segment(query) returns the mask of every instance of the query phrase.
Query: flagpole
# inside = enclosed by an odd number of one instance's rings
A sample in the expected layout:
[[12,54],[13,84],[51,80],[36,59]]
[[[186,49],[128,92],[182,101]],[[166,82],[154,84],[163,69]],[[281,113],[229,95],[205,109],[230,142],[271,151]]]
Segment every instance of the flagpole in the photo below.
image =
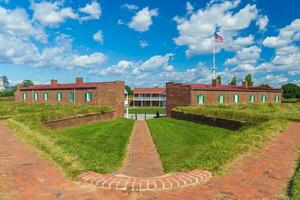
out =
[[216,74],[214,73],[216,73],[216,69],[215,56],[215,44],[216,40],[215,42],[215,36],[214,36],[213,51],[213,78],[215,79],[216,78]]

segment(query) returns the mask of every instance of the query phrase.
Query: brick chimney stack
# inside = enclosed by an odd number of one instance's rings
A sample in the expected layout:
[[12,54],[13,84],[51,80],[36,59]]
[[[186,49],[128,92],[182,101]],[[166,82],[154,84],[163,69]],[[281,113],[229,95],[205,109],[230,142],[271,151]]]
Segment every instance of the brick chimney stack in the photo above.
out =
[[51,85],[57,85],[58,81],[56,79],[52,79],[51,81]]
[[244,88],[248,88],[248,82],[247,81],[243,81],[242,84],[243,89]]
[[213,79],[212,82],[212,86],[214,86],[215,87],[220,85],[219,79]]
[[83,78],[81,77],[76,77],[76,84],[82,84],[83,82]]

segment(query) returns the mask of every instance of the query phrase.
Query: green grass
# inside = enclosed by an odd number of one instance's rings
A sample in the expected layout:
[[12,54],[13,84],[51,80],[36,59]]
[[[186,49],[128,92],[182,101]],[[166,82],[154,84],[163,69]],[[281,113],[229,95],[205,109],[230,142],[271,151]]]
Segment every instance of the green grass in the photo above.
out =
[[160,107],[134,107],[135,108],[130,108],[129,111],[130,114],[156,114],[157,110],[160,114],[166,113],[165,112],[164,108]]
[[226,166],[238,156],[249,151],[250,149],[261,147],[265,141],[273,137],[278,132],[284,129],[288,122],[285,120],[274,119],[260,124],[256,126],[246,128],[235,132],[224,129],[180,120],[166,118],[164,119],[151,119],[147,121],[153,138],[161,158],[165,171],[167,172],[187,170],[198,168],[206,169],[216,173],[222,173],[226,170]]
[[53,104],[55,105],[47,104],[48,105],[42,104],[26,104],[11,102],[0,102],[0,119],[3,118],[8,118],[16,116],[22,114],[39,114],[42,119],[44,122],[56,119],[60,119],[65,118],[95,113],[100,113],[107,112],[113,110],[109,107],[100,106],[80,105],[65,105]]
[[[42,153],[49,158],[55,161],[58,165],[62,167],[68,176],[73,177],[83,172],[92,171],[103,173],[111,172],[120,167],[124,158],[126,149],[133,126],[134,120],[120,119],[83,125],[63,129],[55,131],[49,130],[42,125],[46,121],[99,112],[105,112],[110,110],[110,108],[93,106],[76,106],[54,105],[42,105],[18,104],[8,103],[6,108],[4,103],[0,103],[0,110],[4,116],[9,116],[7,123],[10,128],[14,130],[15,134],[20,138],[36,147]],[[12,115],[8,112],[15,113]]]
[[286,103],[282,104],[265,104],[261,105],[255,104],[250,104],[244,105],[246,104],[230,105],[218,105],[214,106],[210,105],[200,106],[194,107],[196,106],[180,107],[176,108],[175,110],[184,112],[197,114],[211,116],[215,117],[226,118],[245,121],[251,123],[257,123],[262,121],[269,120],[275,118],[282,118],[291,120],[300,121],[300,103]]
[[295,171],[295,173],[293,177],[291,178],[288,189],[288,197],[292,200],[299,200],[300,198],[300,157],[299,155],[298,164],[298,165]]

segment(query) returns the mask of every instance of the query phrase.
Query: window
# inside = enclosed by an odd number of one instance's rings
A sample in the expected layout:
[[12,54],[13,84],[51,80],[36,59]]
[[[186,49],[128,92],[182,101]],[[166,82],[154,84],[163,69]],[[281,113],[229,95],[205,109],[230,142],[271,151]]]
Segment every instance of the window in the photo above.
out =
[[221,95],[218,96],[218,99],[219,103],[223,104],[225,101],[225,96],[221,94]]
[[275,98],[275,103],[279,103],[279,96],[276,95]]
[[75,96],[74,92],[70,92],[69,94],[69,98],[70,102],[74,102]]
[[37,101],[38,99],[38,92],[34,92],[34,96],[32,97],[34,97],[34,101]]
[[57,101],[62,101],[62,93],[61,92],[57,92]]
[[87,102],[91,102],[92,100],[92,93],[90,92],[86,92],[85,95],[85,101]]
[[255,95],[250,95],[249,98],[249,102],[251,103],[255,103]]
[[205,96],[203,95],[197,95],[197,104],[204,104],[205,102]]
[[47,101],[48,101],[49,97],[48,92],[45,92],[44,95],[44,100]]
[[266,103],[267,99],[268,98],[264,95],[262,95],[261,100],[262,98],[262,103]]
[[233,102],[235,103],[239,103],[240,98],[239,95],[235,94],[233,97]]
[[27,98],[27,93],[23,93],[23,100],[25,100],[26,102]]

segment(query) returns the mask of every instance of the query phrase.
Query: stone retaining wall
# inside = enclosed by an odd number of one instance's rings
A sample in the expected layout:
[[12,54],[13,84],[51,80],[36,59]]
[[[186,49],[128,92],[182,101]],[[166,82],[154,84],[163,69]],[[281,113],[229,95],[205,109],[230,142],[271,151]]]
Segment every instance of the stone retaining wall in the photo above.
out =
[[246,122],[233,120],[227,119],[217,118],[200,115],[197,115],[189,113],[185,113],[172,110],[171,115],[172,118],[189,121],[203,124],[215,126],[231,130],[237,130],[243,126],[246,125]]
[[53,130],[56,130],[61,128],[70,127],[77,125],[85,124],[100,121],[104,121],[114,119],[118,116],[117,115],[115,111],[113,111],[111,112],[99,113],[80,116],[64,119],[57,120],[48,122],[44,124],[47,128],[49,128]]

